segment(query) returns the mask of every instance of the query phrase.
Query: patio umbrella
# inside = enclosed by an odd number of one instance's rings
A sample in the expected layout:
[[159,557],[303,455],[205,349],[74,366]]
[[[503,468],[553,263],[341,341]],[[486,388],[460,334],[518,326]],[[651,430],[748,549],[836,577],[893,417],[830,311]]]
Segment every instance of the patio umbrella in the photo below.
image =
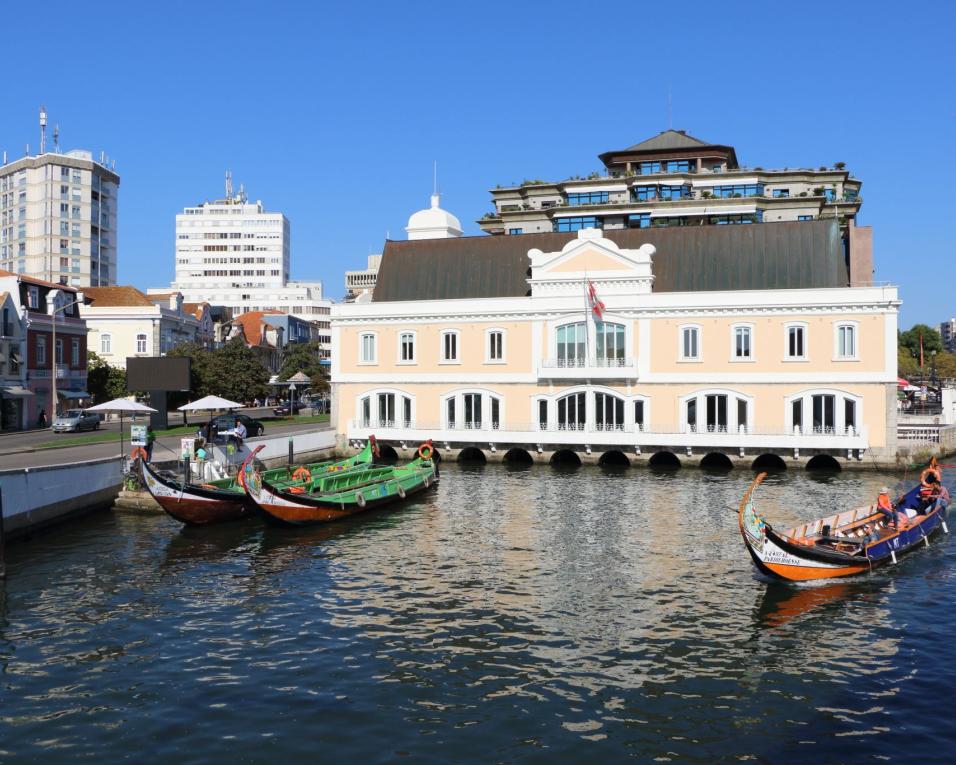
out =
[[910,383],[906,380],[900,377],[898,377],[898,387],[906,388],[906,387],[910,385]]
[[182,406],[178,407],[179,411],[187,412],[204,411],[210,412],[243,408],[243,404],[231,401],[215,395],[208,395],[196,401],[188,403]]
[[87,411],[106,412],[118,412],[120,415],[121,426],[120,430],[121,438],[121,447],[120,456],[123,457],[124,451],[124,430],[123,417],[125,413],[137,414],[144,413],[155,413],[157,410],[134,401],[120,398],[116,399],[94,406],[88,408]]

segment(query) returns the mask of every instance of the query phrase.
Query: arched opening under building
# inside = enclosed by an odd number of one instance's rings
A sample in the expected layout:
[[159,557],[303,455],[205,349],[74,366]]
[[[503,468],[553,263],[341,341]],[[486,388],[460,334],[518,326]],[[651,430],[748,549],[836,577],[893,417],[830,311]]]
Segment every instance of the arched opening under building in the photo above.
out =
[[399,458],[399,455],[393,447],[389,445],[379,443],[380,461],[389,464],[397,462]]
[[524,449],[520,448],[512,448],[503,456],[503,461],[507,463],[518,464],[533,464],[533,459],[530,453]]
[[835,472],[840,472],[842,468],[839,462],[832,455],[820,454],[813,457],[806,463],[806,471]]
[[487,461],[484,453],[479,449],[475,447],[466,447],[460,451],[457,460],[460,463],[466,463],[483,464]]
[[732,470],[734,466],[732,460],[725,454],[717,452],[712,452],[704,456],[700,463],[700,468],[715,471],[726,472]]
[[618,450],[611,450],[603,453],[600,458],[598,464],[602,466],[629,467],[630,465],[630,461],[624,453]]
[[755,471],[778,472],[786,471],[787,467],[786,462],[778,455],[769,453],[758,456],[753,462],[751,467]]
[[582,464],[579,456],[574,451],[566,449],[555,451],[550,460],[550,464],[554,465],[573,466],[579,466]]
[[649,467],[660,469],[674,470],[681,468],[681,463],[677,456],[671,452],[667,451],[661,451],[652,455],[648,463]]

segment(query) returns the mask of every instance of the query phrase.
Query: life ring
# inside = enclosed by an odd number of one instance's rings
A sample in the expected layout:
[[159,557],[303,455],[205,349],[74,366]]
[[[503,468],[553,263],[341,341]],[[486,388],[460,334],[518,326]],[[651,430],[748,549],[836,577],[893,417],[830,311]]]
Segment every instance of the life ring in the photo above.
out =
[[433,452],[432,446],[428,443],[424,443],[418,448],[417,453],[419,458],[425,460],[430,460],[432,456]]
[[400,483],[397,487],[397,493],[400,498],[405,498],[406,496],[406,492],[404,488]]
[[303,467],[298,467],[292,474],[292,479],[298,481],[306,482],[311,480],[311,473],[307,468]]
[[294,487],[291,487],[287,490],[291,493],[297,494],[301,494],[305,492],[305,491],[304,487],[298,486]]
[[130,459],[133,460],[140,458],[145,462],[147,461],[147,454],[144,448],[140,447],[136,447],[131,450]]
[[357,504],[360,508],[364,508],[367,503],[363,493],[359,490],[355,495],[355,499]]

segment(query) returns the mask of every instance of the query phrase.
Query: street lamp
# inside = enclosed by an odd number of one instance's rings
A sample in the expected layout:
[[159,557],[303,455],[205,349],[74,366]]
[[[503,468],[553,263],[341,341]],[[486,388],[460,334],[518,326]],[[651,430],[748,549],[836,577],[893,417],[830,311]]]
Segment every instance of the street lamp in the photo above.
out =
[[78,297],[71,302],[54,309],[51,313],[52,333],[51,366],[52,388],[52,416],[50,420],[51,429],[57,416],[58,409],[57,386],[57,354],[56,331],[56,314],[73,306],[84,302],[84,298],[82,293],[77,293]]
[[931,370],[931,379],[934,388],[937,387],[936,380],[936,362],[937,350],[931,350],[931,361],[932,365]]
[[289,386],[290,395],[289,414],[290,416],[294,416],[295,412],[294,405],[294,397],[296,389],[295,383],[290,383]]

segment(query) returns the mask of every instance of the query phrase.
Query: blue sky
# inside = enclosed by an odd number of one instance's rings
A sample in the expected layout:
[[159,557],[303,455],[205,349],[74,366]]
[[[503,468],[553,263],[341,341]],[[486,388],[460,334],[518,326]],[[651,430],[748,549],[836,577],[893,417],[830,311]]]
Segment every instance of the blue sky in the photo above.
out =
[[480,233],[474,221],[490,208],[489,188],[527,178],[557,179],[598,169],[597,153],[638,142],[668,127],[667,100],[671,91],[673,126],[708,141],[734,145],[741,163],[766,167],[820,166],[842,160],[863,183],[862,223],[874,226],[877,279],[900,284],[905,302],[901,324],[935,323],[956,314],[951,180],[954,163],[954,13],[951,4],[682,2],[678,4],[529,2],[267,3],[236,1],[228,3],[54,3],[8,5],[4,11],[9,69],[0,106],[0,145],[13,159],[38,146],[37,109],[42,102],[61,131],[61,146],[108,152],[120,174],[120,281],[142,287],[168,285],[173,273],[174,215],[184,207],[222,195],[225,169],[270,209],[285,212],[292,224],[292,277],[324,280],[328,296],[341,296],[345,269],[363,267],[367,253],[380,251],[386,232],[402,239],[409,214],[427,205],[437,159],[444,206],[460,218],[468,235]]

